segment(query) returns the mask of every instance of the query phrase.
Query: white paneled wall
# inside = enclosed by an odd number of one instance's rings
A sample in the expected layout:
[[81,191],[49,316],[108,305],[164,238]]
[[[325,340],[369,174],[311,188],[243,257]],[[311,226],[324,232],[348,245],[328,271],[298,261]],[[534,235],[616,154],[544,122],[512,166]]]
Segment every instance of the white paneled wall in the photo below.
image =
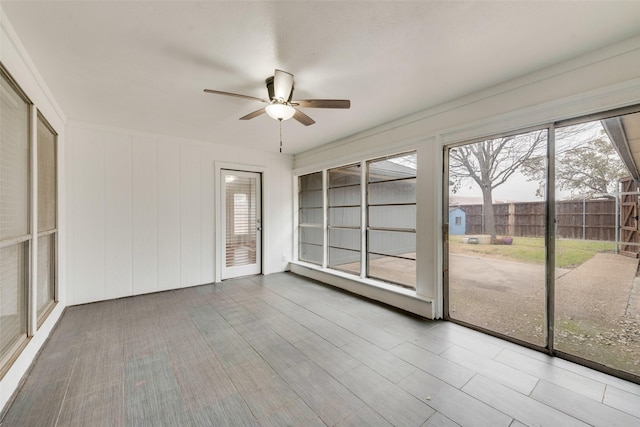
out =
[[[163,171],[157,178],[158,189],[157,208],[158,206],[157,224],[158,236],[157,268],[158,275],[157,280],[159,291],[174,288],[181,279],[180,265],[181,243],[180,221],[181,217],[180,192],[180,165],[177,161],[180,157],[180,145],[173,141],[159,141],[156,146],[157,152],[157,169]],[[212,251],[209,256],[214,256]]]
[[104,298],[113,298],[131,291],[132,283],[132,217],[130,213],[132,208],[132,192],[121,190],[131,186],[132,180],[132,158],[130,154],[132,150],[131,136],[111,134],[104,137],[104,203],[104,226],[105,240],[104,253],[111,255],[105,257],[105,283],[111,284],[105,287]]
[[223,147],[216,144],[143,134],[71,121],[69,127],[70,151],[66,156],[72,163],[68,169],[68,209],[73,212],[70,228],[67,267],[70,272],[67,282],[68,305],[70,305],[214,282],[215,273],[215,189],[214,162],[242,164],[264,168],[264,208],[272,222],[265,224],[263,273],[284,271],[288,264],[281,259],[291,257],[292,203],[291,160],[290,156]]

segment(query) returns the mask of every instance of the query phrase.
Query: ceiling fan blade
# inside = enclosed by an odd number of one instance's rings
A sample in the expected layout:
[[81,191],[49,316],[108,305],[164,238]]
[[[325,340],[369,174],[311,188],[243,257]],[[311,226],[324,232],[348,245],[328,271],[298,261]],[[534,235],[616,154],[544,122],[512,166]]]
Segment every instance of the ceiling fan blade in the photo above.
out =
[[301,111],[296,109],[296,111],[293,117],[296,120],[302,124],[306,126],[312,125],[316,122],[307,115]]
[[323,108],[346,109],[350,109],[350,100],[321,99],[311,99],[309,100],[301,100],[291,101],[292,104],[303,108]]
[[265,113],[265,109],[263,108],[260,109],[255,111],[244,116],[239,119],[241,120],[249,120],[261,115]]
[[263,99],[251,96],[233,93],[214,90],[208,89],[204,89],[204,92],[214,94],[229,96],[241,98],[258,101],[267,103],[269,101],[267,101]]
[[274,95],[276,99],[280,99],[284,101],[289,101],[290,97],[292,93],[293,85],[293,75],[287,72],[276,69],[274,73]]

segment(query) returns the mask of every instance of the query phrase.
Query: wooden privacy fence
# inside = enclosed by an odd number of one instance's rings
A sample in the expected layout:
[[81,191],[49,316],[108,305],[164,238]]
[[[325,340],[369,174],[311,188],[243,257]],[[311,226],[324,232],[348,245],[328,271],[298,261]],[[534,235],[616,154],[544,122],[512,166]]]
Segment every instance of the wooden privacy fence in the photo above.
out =
[[[615,232],[616,222],[616,208],[614,199],[596,199],[588,200],[556,201],[556,235],[561,238],[612,241],[616,240]],[[545,202],[522,202],[520,203],[499,203],[493,205],[496,228],[496,235],[501,236],[545,237]],[[484,213],[483,204],[478,205],[462,205],[458,206],[466,212],[466,221],[465,234],[485,234],[484,227]]]

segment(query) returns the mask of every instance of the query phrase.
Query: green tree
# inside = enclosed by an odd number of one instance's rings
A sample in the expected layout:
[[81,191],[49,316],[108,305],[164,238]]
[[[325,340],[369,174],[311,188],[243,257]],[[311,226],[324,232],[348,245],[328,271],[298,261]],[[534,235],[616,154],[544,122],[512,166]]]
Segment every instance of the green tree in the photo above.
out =
[[[569,198],[590,198],[606,196],[614,193],[620,179],[630,174],[598,120],[587,124],[556,129],[556,151],[555,174],[556,186],[560,191],[569,192]],[[540,189],[544,188],[546,181],[546,160],[542,157],[533,157],[524,165],[523,172],[531,180],[537,180],[540,184]]]
[[466,181],[470,180],[478,185],[482,193],[484,212],[484,233],[491,235],[491,241],[495,243],[496,235],[495,216],[493,206],[493,190],[506,182],[515,172],[519,170],[533,158],[543,158],[547,139],[547,129],[527,133],[487,140],[454,148],[449,151],[449,177],[452,187],[452,192],[456,193]]
[[567,151],[556,160],[556,182],[560,190],[570,191],[572,197],[591,198],[615,193],[618,180],[630,174],[620,159],[612,143],[606,138],[597,138],[571,150]]

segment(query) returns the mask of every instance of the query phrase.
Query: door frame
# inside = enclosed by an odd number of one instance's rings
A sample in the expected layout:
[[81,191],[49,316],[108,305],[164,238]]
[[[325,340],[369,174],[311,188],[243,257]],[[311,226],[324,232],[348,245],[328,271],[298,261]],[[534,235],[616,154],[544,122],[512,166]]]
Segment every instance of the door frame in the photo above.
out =
[[223,256],[224,252],[223,247],[224,236],[225,230],[223,222],[224,215],[222,211],[221,170],[235,170],[245,172],[261,173],[261,194],[262,240],[261,255],[260,260],[262,273],[266,275],[267,271],[265,267],[264,259],[268,259],[268,246],[264,244],[268,237],[268,227],[269,221],[268,214],[269,210],[267,205],[269,198],[266,190],[267,168],[263,166],[214,161],[214,199],[215,203],[214,210],[214,234],[215,250],[214,279],[217,284],[222,281]]

